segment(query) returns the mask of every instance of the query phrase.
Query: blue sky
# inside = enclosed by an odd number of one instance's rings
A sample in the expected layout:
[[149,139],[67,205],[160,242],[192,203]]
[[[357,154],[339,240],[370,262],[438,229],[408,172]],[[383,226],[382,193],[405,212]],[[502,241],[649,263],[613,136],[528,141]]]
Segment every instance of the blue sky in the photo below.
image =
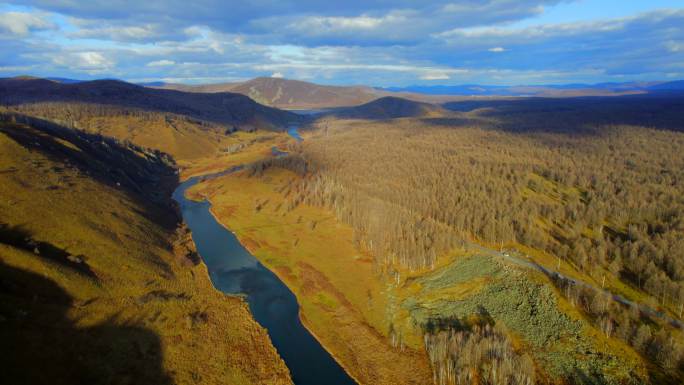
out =
[[136,82],[161,80],[169,82],[208,83],[242,80],[258,76],[286,77],[328,84],[365,84],[377,86],[440,85],[475,83],[500,85],[617,82],[684,79],[684,1],[664,0],[421,0],[350,0],[342,2],[311,0],[174,0],[160,1],[88,0],[16,0],[0,4],[0,76],[31,75],[85,79],[118,78]]

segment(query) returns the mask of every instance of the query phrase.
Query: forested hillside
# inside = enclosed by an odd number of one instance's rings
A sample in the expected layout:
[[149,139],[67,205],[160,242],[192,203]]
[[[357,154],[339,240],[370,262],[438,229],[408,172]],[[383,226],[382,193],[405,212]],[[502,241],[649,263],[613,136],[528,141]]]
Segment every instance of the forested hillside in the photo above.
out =
[[386,96],[358,106],[334,110],[324,113],[325,117],[332,116],[339,118],[358,119],[377,120],[407,117],[419,118],[420,117],[435,117],[449,115],[447,110],[438,105],[410,100],[397,97],[392,97]]
[[[576,100],[566,112],[555,100],[542,107],[541,100],[523,104],[518,108],[510,101],[501,109],[494,106],[444,119],[406,119],[377,122],[324,120],[311,139],[291,148],[291,156],[254,165],[251,170],[255,176],[272,166],[285,167],[302,176],[282,189],[290,208],[305,204],[329,208],[343,221],[353,226],[356,246],[373,254],[379,268],[396,278],[436,268],[452,250],[483,245],[497,250],[506,249],[517,258],[542,266],[560,294],[607,338],[622,340],[661,369],[664,377],[651,373],[653,383],[675,382],[682,377],[684,346],[681,331],[672,327],[670,320],[681,319],[684,300],[684,156],[684,135],[680,134],[683,109],[672,108],[682,100],[665,98],[640,104],[628,98],[620,111],[618,101],[605,102],[607,112],[599,113],[592,124],[592,114],[602,106]],[[442,355],[433,349],[458,349],[487,337],[505,351],[506,343],[480,322],[464,328],[477,332],[473,337],[459,336],[464,327],[426,337],[431,357]],[[604,290],[645,306],[613,300]],[[651,119],[647,112],[663,109],[658,119]],[[654,128],[634,125],[639,122],[653,122]],[[655,309],[666,314],[664,318],[654,314]]]

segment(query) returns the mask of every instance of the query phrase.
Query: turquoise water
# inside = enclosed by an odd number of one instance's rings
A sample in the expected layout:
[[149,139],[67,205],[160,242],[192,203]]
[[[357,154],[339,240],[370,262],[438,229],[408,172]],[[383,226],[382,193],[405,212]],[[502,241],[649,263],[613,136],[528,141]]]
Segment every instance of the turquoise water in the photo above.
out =
[[300,136],[300,135],[296,127],[290,127],[287,132],[289,132],[287,133],[297,141],[300,142],[304,139]]

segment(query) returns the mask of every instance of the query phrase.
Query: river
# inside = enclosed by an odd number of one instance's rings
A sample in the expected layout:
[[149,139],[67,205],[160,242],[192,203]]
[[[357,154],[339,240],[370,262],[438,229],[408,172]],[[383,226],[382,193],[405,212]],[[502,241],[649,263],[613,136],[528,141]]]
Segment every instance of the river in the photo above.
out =
[[[357,384],[353,380],[302,324],[299,317],[299,306],[295,296],[275,274],[266,268],[242,246],[234,234],[220,224],[210,212],[211,204],[207,201],[197,202],[186,199],[185,192],[203,179],[212,178],[234,171],[241,167],[211,175],[191,178],[183,183],[174,191],[173,196],[180,206],[183,218],[192,232],[193,239],[200,255],[207,266],[212,283],[219,290],[228,294],[240,294],[245,296],[255,320],[267,330],[273,344],[291,372],[294,383],[298,385],[345,385]],[[291,127],[288,132],[295,140],[302,141],[296,128]]]

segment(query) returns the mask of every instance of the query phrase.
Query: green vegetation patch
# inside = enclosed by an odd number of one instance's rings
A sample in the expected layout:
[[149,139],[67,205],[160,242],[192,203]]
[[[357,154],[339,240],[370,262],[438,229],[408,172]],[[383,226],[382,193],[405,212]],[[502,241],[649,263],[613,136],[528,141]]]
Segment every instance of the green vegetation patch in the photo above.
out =
[[633,368],[618,356],[608,353],[586,333],[587,327],[582,321],[573,319],[559,309],[556,294],[548,285],[536,282],[526,273],[516,269],[511,269],[490,257],[475,256],[468,259],[459,261],[422,279],[426,288],[440,288],[446,285],[457,285],[485,275],[495,277],[494,281],[466,298],[457,300],[446,298],[430,300],[428,296],[409,297],[400,305],[410,314],[414,324],[422,327],[435,324],[444,324],[445,320],[465,319],[475,314],[487,316],[498,322],[502,322],[510,332],[519,337],[530,347],[534,357],[551,376],[560,379],[573,379],[576,383],[599,384],[639,383]]
[[501,270],[501,266],[494,262],[491,256],[471,256],[457,261],[438,270],[434,273],[426,277],[419,279],[418,282],[423,286],[423,290],[437,290],[467,282],[480,277],[496,277],[500,275]]

